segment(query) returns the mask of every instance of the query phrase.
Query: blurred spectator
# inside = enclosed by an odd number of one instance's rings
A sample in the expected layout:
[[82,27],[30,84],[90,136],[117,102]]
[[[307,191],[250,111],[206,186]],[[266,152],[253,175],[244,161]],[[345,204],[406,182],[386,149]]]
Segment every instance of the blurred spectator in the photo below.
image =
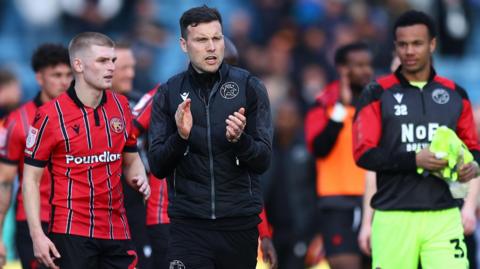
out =
[[472,31],[472,22],[467,0],[440,0],[436,6],[437,7],[439,31],[440,51],[443,54],[457,56],[463,56],[465,52],[468,39],[469,39]]
[[21,95],[21,91],[20,84],[15,75],[10,71],[5,69],[1,69],[0,72],[0,119],[3,119],[7,114],[18,106],[20,102]]
[[302,128],[302,121],[298,106],[295,101],[288,99],[280,102],[275,110],[275,128],[272,160],[272,164],[266,173],[262,182],[264,193],[266,210],[268,214],[268,219],[274,228],[273,240],[278,256],[279,269],[289,269],[304,268],[304,261],[309,241],[313,236],[313,228],[315,196],[314,189],[314,165],[313,160],[306,149]]
[[357,238],[360,222],[362,199],[364,188],[365,170],[359,168],[355,164],[352,151],[352,126],[355,110],[355,106],[364,87],[369,83],[373,76],[372,57],[368,47],[363,43],[350,43],[339,48],[335,54],[335,63],[340,79],[331,83],[316,97],[314,106],[308,111],[305,122],[307,145],[316,158],[317,184],[316,188],[321,219],[318,223],[324,239],[327,260],[331,269],[361,269],[362,259],[357,242]]
[[109,33],[113,36],[118,36],[119,34],[129,30],[134,21],[134,13],[130,12],[134,9],[135,1],[113,0],[59,0],[63,11],[62,24],[65,35],[69,37],[77,33],[87,31],[95,31]]
[[308,107],[314,103],[315,97],[319,95],[322,90],[323,90],[327,83],[328,79],[325,69],[321,65],[315,64],[311,64],[306,66],[302,69],[301,78],[301,96],[304,104]]

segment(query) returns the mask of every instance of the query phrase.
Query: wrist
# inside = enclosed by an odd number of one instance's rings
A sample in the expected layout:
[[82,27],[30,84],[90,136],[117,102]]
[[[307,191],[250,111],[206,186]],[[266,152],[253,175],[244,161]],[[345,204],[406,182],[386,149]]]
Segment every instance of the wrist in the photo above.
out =
[[188,142],[189,134],[185,134],[187,135],[181,133],[179,130],[178,133],[181,139],[182,137],[183,140],[187,140]]
[[41,238],[45,236],[45,233],[44,233],[42,228],[41,227],[39,228],[35,228],[31,229],[30,235],[32,239],[33,240],[37,240],[35,239]]

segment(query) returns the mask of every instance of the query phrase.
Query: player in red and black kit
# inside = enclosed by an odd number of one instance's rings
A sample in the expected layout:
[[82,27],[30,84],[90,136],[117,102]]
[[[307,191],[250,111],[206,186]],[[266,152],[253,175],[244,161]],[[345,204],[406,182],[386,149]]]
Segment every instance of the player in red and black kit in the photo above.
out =
[[[78,34],[69,44],[70,59],[75,80],[67,91],[51,102],[39,108],[29,132],[26,141],[23,192],[24,203],[36,258],[42,263],[52,268],[134,268],[136,264],[136,253],[130,241],[130,233],[123,204],[123,191],[120,179],[122,172],[129,184],[135,187],[148,198],[150,191],[143,164],[137,152],[136,141],[132,133],[132,118],[126,98],[104,89],[110,88],[115,67],[114,62],[116,58],[113,41],[103,34],[90,32]],[[52,179],[52,190],[50,201],[52,208],[48,238],[42,230],[39,215],[39,190],[38,186],[44,167],[48,165]]]
[[[22,179],[25,142],[29,126],[33,121],[37,108],[55,98],[62,93],[66,91],[72,80],[68,51],[65,47],[55,44],[43,44],[33,54],[31,62],[38,83],[40,87],[40,91],[34,99],[26,103],[16,110],[9,114],[4,125],[6,129],[5,147],[0,152],[0,182],[7,184],[12,185],[18,173],[20,186]],[[18,253],[22,264],[22,268],[26,269],[40,267],[34,256],[32,245],[32,241],[30,237],[20,189],[17,194],[16,201],[16,227],[15,240]],[[50,194],[51,184],[49,171],[45,168],[40,184],[40,219],[45,232],[48,226],[50,208],[48,201]],[[4,197],[8,197],[8,203],[1,203],[0,211],[4,212],[8,210],[11,193],[11,189],[0,188],[0,196]],[[3,224],[3,214],[1,217],[0,224]],[[0,234],[4,226],[0,225]]]

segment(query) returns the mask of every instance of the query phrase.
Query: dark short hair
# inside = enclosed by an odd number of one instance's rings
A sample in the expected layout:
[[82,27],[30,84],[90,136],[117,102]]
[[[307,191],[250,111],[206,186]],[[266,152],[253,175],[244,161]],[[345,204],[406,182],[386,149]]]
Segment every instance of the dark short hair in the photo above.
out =
[[337,49],[335,53],[334,60],[335,65],[345,65],[347,62],[348,54],[352,52],[359,51],[365,51],[370,52],[370,49],[366,43],[362,42],[353,42],[355,43],[350,43],[342,46]]
[[55,66],[59,64],[64,64],[70,66],[69,54],[67,48],[59,44],[46,43],[38,47],[35,51],[32,56],[31,63],[32,68],[36,73],[46,67]]
[[426,26],[428,30],[429,35],[431,39],[436,37],[436,31],[435,24],[431,17],[425,13],[420,11],[413,10],[409,10],[402,14],[395,22],[393,30],[394,40],[396,40],[396,30],[400,27],[404,27],[416,25],[421,24]]
[[187,30],[188,26],[194,27],[201,23],[206,23],[214,21],[219,21],[220,24],[222,24],[222,18],[220,12],[215,8],[211,8],[204,4],[203,6],[191,8],[183,13],[179,21],[180,25],[181,32],[181,36],[186,39],[187,35]]

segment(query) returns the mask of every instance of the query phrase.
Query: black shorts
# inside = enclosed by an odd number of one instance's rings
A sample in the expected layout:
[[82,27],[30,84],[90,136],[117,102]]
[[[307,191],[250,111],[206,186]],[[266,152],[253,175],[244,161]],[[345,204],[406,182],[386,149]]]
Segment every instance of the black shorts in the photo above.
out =
[[94,239],[80,236],[50,233],[49,236],[62,257],[54,262],[61,268],[76,269],[124,269],[132,269],[136,267],[138,260],[134,246],[130,240],[120,240]]
[[357,238],[361,222],[361,211],[359,207],[354,209],[337,209],[327,208],[321,209],[320,231],[323,236],[326,255],[328,257],[340,254],[361,254],[358,244]]
[[258,231],[257,227],[246,230],[234,231],[223,231],[199,229],[187,224],[177,223],[170,226],[170,238],[167,253],[167,258],[170,268],[177,269],[184,268],[207,269],[255,269],[257,260],[258,236]]
[[[33,247],[33,243],[30,235],[27,221],[17,221],[16,224],[15,240],[18,253],[22,266],[22,268],[27,269],[34,269],[47,268],[42,266],[34,256]],[[48,231],[48,223],[42,222],[42,229],[46,235]]]
[[159,269],[169,269],[169,264],[166,258],[167,251],[168,247],[169,235],[170,224],[159,224],[155,225],[148,225],[147,228],[149,239],[152,249],[152,268]]

